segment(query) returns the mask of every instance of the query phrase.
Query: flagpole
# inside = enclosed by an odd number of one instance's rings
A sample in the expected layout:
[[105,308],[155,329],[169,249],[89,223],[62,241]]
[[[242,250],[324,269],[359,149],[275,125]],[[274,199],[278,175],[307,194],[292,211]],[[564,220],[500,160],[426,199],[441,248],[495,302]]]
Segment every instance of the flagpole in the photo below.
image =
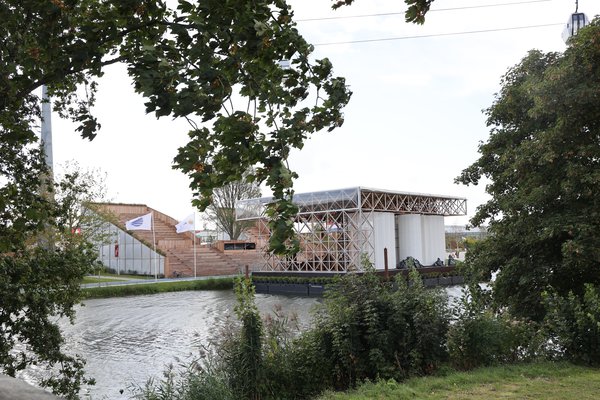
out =
[[196,235],[195,216],[195,212],[194,214],[194,222],[193,239],[194,257],[194,278],[198,277],[197,276],[197,272],[196,249]]
[[157,259],[156,244],[155,233],[154,224],[154,220],[153,211],[152,214],[152,219],[151,217],[152,225],[153,240],[154,248],[154,270],[155,280],[157,280]]
[[[120,253],[120,231],[117,227],[117,248]],[[117,259],[117,275],[120,275],[120,260],[118,256]],[[118,255],[120,255],[119,253]]]

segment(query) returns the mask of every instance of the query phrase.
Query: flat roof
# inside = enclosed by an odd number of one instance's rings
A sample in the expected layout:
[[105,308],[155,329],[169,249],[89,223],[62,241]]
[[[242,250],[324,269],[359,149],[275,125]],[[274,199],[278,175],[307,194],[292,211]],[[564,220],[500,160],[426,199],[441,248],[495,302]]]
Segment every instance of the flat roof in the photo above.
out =
[[[449,216],[466,215],[466,198],[445,195],[427,194],[378,189],[359,186],[348,188],[294,194],[293,201],[299,208],[299,214],[307,213],[356,210],[402,213],[431,214]],[[275,200],[271,196],[238,201],[236,205],[236,214],[238,219],[255,219],[263,216],[265,206]]]

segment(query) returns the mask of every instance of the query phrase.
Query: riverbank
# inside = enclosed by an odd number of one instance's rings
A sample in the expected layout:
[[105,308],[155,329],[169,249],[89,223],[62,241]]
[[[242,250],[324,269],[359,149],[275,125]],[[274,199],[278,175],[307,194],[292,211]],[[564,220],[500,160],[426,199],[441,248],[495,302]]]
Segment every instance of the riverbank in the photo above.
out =
[[131,280],[127,281],[114,281],[109,283],[103,282],[97,284],[89,284],[82,287],[84,299],[119,297],[162,293],[167,292],[205,290],[227,290],[233,288],[233,276],[224,277],[199,279],[173,279],[153,281],[142,280],[136,281]]
[[317,400],[341,400],[392,399],[396,400],[411,399],[429,400],[438,399],[522,399],[569,400],[596,399],[600,390],[600,369],[577,366],[567,363],[557,363],[546,362],[542,363],[510,365],[477,369],[469,372],[450,372],[441,376],[414,378],[402,383],[393,381],[373,383],[367,383],[352,391],[344,393],[326,393]]

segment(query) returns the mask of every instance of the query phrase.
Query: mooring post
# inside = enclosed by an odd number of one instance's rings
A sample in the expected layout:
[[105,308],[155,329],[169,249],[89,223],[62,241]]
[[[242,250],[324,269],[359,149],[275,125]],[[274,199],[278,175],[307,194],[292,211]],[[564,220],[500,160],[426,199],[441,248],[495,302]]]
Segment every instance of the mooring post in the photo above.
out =
[[384,248],[384,277],[387,282],[389,280],[388,265],[388,253],[387,248]]
[[245,278],[248,279],[249,279],[249,265],[245,265]]

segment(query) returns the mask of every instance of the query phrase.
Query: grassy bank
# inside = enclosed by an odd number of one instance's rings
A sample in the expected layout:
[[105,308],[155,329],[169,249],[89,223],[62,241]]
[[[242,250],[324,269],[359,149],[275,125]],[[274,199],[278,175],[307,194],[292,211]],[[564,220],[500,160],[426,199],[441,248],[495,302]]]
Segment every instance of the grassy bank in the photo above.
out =
[[125,281],[128,279],[117,279],[107,278],[95,276],[85,276],[82,281],[83,284],[99,283],[110,282],[121,281]]
[[134,279],[138,280],[143,279],[154,279],[154,276],[147,275],[133,274],[126,274],[120,273],[122,274],[110,273],[102,271],[96,276],[102,276],[111,278],[130,279]]
[[165,292],[200,290],[224,290],[233,288],[233,278],[213,278],[204,280],[184,281],[174,281],[143,284],[136,284],[117,286],[108,286],[93,288],[88,288],[82,289],[85,299],[96,298],[119,297],[127,296],[149,294],[153,294]]
[[526,399],[571,400],[597,399],[600,392],[600,369],[581,367],[566,363],[548,363],[513,365],[479,369],[468,372],[453,372],[437,377],[414,378],[402,383],[390,382],[367,383],[353,391],[345,393],[327,393],[318,400],[357,400],[376,399],[380,400],[425,399]]

